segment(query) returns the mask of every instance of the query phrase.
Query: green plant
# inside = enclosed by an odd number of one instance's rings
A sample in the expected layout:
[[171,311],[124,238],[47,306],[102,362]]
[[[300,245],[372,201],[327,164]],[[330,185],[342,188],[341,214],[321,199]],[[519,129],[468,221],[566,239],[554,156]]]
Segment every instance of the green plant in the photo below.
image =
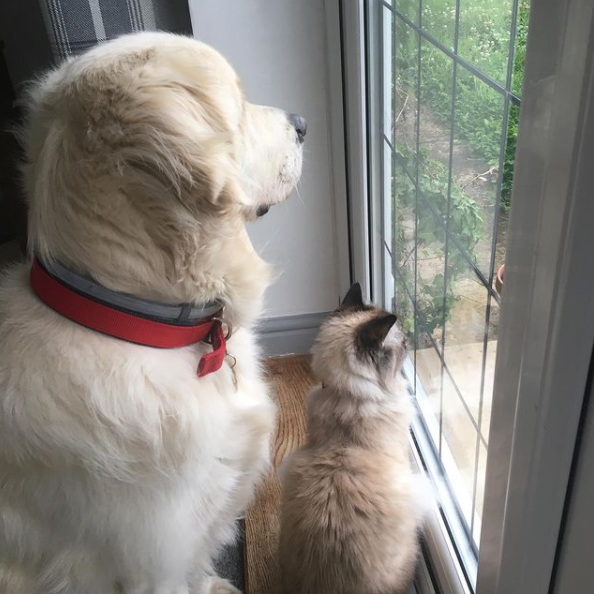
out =
[[[456,298],[455,281],[469,268],[460,250],[450,244],[445,267],[445,235],[442,222],[446,221],[449,172],[439,153],[430,155],[423,145],[425,134],[431,131],[431,121],[440,123],[444,134],[448,135],[452,124],[454,139],[470,150],[470,154],[497,173],[500,166],[502,140],[506,140],[499,203],[502,211],[508,211],[512,188],[519,115],[519,109],[513,102],[509,107],[507,129],[503,132],[505,100],[501,94],[462,67],[457,67],[454,121],[451,121],[454,77],[454,63],[450,57],[418,34],[397,17],[394,22],[395,54],[394,102],[396,143],[396,173],[393,182],[394,211],[396,215],[393,251],[405,284],[411,292],[415,289],[415,305],[401,295],[397,305],[404,330],[413,335],[415,324],[415,310],[423,328],[431,334],[449,317]],[[501,0],[470,0],[461,3],[457,52],[465,59],[494,80],[504,85],[507,77],[509,44],[512,21],[512,2]],[[450,189],[449,230],[469,257],[475,261],[475,249],[482,235],[485,222],[483,212],[494,207],[496,175],[489,178],[493,188],[478,196],[479,203],[467,195],[453,175]],[[427,0],[422,5],[421,26],[446,46],[454,47],[456,0]],[[530,0],[519,0],[512,83],[513,92],[520,97],[524,69]],[[437,263],[444,264],[442,273],[418,274],[418,262],[433,256]],[[397,7],[418,23],[418,2],[414,0],[398,0]],[[419,114],[420,120],[419,138],[422,147],[418,155],[414,147],[417,131],[414,122]],[[418,169],[418,188],[424,199],[418,203],[416,187],[404,170],[415,177]],[[420,255],[416,267],[411,265],[411,253]],[[433,212],[427,212],[426,202]]]
[[[502,84],[506,82],[511,21],[511,3],[498,0],[475,0],[461,4],[458,53],[492,78]],[[485,83],[462,68],[458,68],[454,128],[454,138],[460,139],[491,167],[499,168],[504,110],[504,98]],[[448,56],[430,43],[422,40],[421,47],[420,103],[446,126],[450,125],[453,70],[453,62]],[[417,36],[405,23],[398,21],[396,25],[396,85],[398,89],[407,88],[414,94],[411,82],[416,81],[419,45]],[[446,45],[453,45],[455,9],[453,0],[428,0],[423,7],[423,27]],[[518,107],[511,104],[505,136],[506,145],[504,153],[500,203],[502,210],[508,211],[511,196],[519,115]],[[523,78],[529,13],[529,0],[520,0],[516,32],[512,87],[515,94],[520,95]]]
[[[512,104],[510,108],[507,133],[501,196],[501,207],[506,213],[509,209],[512,189],[520,110],[517,105]],[[512,85],[512,90],[517,96],[521,95],[524,72],[529,15],[529,0],[521,0],[518,10],[518,24],[517,28]]]
[[[444,272],[425,279],[419,273],[413,278],[414,271],[407,265],[413,249],[416,253],[436,253],[443,256],[445,232],[444,225],[447,221],[450,233],[454,235],[466,253],[473,259],[476,245],[482,236],[483,221],[478,203],[469,197],[454,180],[450,188],[450,201],[448,214],[448,190],[450,183],[448,169],[440,162],[430,158],[426,150],[421,150],[418,155],[405,145],[397,145],[396,150],[397,169],[393,182],[394,212],[399,216],[395,226],[394,251],[407,287],[416,286],[416,309],[422,325],[427,332],[431,333],[450,317],[451,310],[456,298],[455,283],[460,274],[469,268],[465,259],[456,247],[449,246],[447,264]],[[415,237],[412,249],[406,245],[404,218],[415,212]],[[414,330],[414,312],[399,313],[403,328],[411,336]],[[414,172],[418,166],[418,197],[416,187],[407,172],[412,163]]]

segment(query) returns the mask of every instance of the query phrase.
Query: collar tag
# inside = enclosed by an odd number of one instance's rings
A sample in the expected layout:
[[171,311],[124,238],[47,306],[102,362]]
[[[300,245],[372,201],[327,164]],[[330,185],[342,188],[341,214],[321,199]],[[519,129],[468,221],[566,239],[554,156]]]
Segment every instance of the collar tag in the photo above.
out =
[[212,345],[213,349],[210,353],[203,355],[199,362],[198,371],[198,376],[202,377],[219,370],[221,368],[227,353],[226,348],[226,337],[223,328],[223,324],[220,319],[215,318],[212,323],[209,338],[206,342]]

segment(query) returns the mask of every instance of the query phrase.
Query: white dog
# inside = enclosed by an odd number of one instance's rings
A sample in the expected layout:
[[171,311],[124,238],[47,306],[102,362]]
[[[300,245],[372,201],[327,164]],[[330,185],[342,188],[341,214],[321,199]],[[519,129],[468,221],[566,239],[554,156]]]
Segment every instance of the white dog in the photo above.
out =
[[252,105],[245,100],[236,73],[216,51],[194,40],[162,33],[141,33],[111,41],[63,64],[32,88],[29,119],[24,131],[27,159],[25,178],[29,204],[29,248],[51,275],[57,274],[73,299],[84,282],[107,298],[126,298],[133,317],[149,302],[168,313],[181,303],[212,312],[212,304],[224,304],[224,324],[234,330],[221,368],[199,378],[197,368],[202,356],[221,346],[200,342],[177,348],[156,348],[105,335],[53,310],[31,289],[28,264],[10,269],[0,284],[0,593],[5,594],[179,594],[236,591],[231,585],[212,574],[211,559],[233,536],[234,519],[244,510],[268,460],[269,440],[276,415],[262,377],[252,330],[271,271],[252,248],[244,223],[286,199],[300,177],[305,120],[276,109]]

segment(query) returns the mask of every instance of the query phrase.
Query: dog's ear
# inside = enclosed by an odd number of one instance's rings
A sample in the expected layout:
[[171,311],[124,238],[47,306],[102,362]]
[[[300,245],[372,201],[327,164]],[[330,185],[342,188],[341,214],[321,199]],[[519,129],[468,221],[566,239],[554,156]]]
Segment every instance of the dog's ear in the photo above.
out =
[[[181,136],[180,131],[169,125],[166,115],[160,115],[152,126],[143,127],[136,136],[134,147],[127,151],[122,162],[119,166],[131,184],[138,183],[154,198],[162,200],[170,196],[190,210],[214,212],[226,209],[231,204],[239,201],[239,192],[233,175],[234,164],[228,153],[228,134],[213,134],[207,130],[203,132],[202,138],[196,134],[192,140]],[[198,122],[194,122],[195,129]]]
[[[161,147],[149,153],[140,154],[144,147],[140,143],[135,156],[127,158],[120,166],[125,175],[127,185],[140,187],[153,198],[162,201],[168,198],[172,198],[192,211],[218,210],[231,201],[231,194],[226,185],[227,181],[226,177],[213,170],[207,158],[180,156],[176,155],[175,147],[165,148]],[[146,148],[151,144],[147,137]]]
[[[119,179],[130,187],[125,190],[130,196],[140,191],[162,201],[169,197],[181,202],[186,208],[212,211],[226,208],[232,202],[237,200],[236,189],[227,186],[233,177],[234,161],[232,154],[234,138],[217,106],[208,96],[208,81],[196,80],[195,64],[192,78],[181,65],[190,58],[183,51],[176,58],[177,69],[171,68],[167,60],[155,58],[155,51],[151,50],[135,57],[125,56],[131,63],[113,67],[113,71],[106,71],[83,73],[77,81],[75,108],[79,109],[81,146],[95,158],[102,156],[104,165],[111,165],[120,173]],[[101,90],[97,91],[97,76],[101,76]]]

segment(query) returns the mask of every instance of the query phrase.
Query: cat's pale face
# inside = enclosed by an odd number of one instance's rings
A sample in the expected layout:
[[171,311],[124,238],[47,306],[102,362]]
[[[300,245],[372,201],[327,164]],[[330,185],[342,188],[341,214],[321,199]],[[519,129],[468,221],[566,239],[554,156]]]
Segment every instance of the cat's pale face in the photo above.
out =
[[389,390],[401,368],[406,350],[406,340],[404,335],[396,324],[396,316],[372,305],[365,304],[362,299],[360,286],[356,283],[348,292],[340,308],[333,313],[322,327],[314,344],[312,367],[316,376],[321,382],[340,388],[347,388],[355,383],[370,382]]

